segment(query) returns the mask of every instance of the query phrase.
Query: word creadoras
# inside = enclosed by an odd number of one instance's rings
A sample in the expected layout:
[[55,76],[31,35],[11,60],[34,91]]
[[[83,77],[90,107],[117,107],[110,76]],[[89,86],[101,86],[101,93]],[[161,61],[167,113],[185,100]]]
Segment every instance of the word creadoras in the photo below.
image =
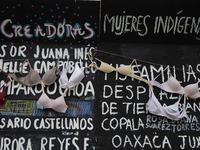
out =
[[63,22],[56,23],[58,24],[56,26],[55,24],[48,22],[44,23],[43,26],[39,25],[35,25],[37,26],[33,29],[31,25],[27,24],[23,26],[19,24],[13,24],[12,20],[10,19],[5,19],[1,24],[1,31],[4,36],[8,38],[21,37],[31,38],[36,37],[36,38],[39,37],[39,36],[48,38],[50,40],[55,38],[56,36],[60,38],[66,37],[68,38],[73,37],[71,38],[75,39],[78,37],[82,37],[85,41],[86,39],[90,39],[95,36],[95,31],[91,28],[91,24],[87,22],[85,22],[82,26],[78,23],[75,23],[75,25],[67,24],[65,19],[63,19]]

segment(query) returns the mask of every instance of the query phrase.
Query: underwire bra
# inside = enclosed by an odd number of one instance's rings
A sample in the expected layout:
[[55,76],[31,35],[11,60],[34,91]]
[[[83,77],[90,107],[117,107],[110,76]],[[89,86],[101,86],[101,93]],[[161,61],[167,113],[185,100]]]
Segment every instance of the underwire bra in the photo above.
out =
[[43,92],[39,99],[38,98],[37,104],[37,108],[40,109],[45,109],[49,108],[53,109],[58,112],[65,113],[68,107],[65,102],[64,96],[66,93],[68,89],[66,88],[63,94],[61,94],[63,95],[59,97],[54,100],[55,99],[50,99],[47,95],[44,90],[44,86],[42,84],[41,87],[42,85],[42,90]]
[[198,84],[200,81],[199,79],[197,83],[186,85],[188,86],[182,87],[181,85],[176,78],[173,77],[170,71],[169,67],[166,67],[164,70],[164,72],[167,68],[170,74],[170,75],[169,79],[166,82],[162,83],[162,84],[156,81],[155,80],[160,74],[153,79],[153,80],[149,81],[149,84],[150,82],[152,86],[155,86],[167,92],[171,93],[184,94],[192,99],[197,99],[200,95]]
[[28,62],[30,69],[28,74],[24,77],[17,77],[15,73],[9,74],[9,76],[13,78],[16,81],[23,85],[28,86],[33,86],[38,84],[42,82],[42,84],[46,85],[50,85],[55,82],[56,78],[57,78],[56,76],[56,72],[60,73],[59,69],[58,68],[59,58],[57,61],[57,65],[52,68],[45,73],[42,78],[40,77],[39,73],[32,68],[30,63],[28,59],[23,62],[23,64],[19,67],[23,67],[23,65],[27,62]]
[[[107,63],[104,62],[94,57],[97,60],[101,63],[99,68],[94,62],[93,62],[91,57],[93,56],[88,52],[88,56],[89,56],[91,62],[90,66],[96,68],[96,69],[106,73],[110,73],[114,71],[118,72],[123,75],[131,77],[137,79],[146,83],[148,83],[148,80],[145,79],[141,77],[141,73],[139,69],[137,63],[135,58],[130,65],[126,65],[120,66],[120,67],[116,69],[112,66]],[[131,66],[133,63],[134,61],[140,74],[140,76],[134,74],[132,70]]]
[[81,60],[80,58],[79,62],[80,66],[79,68],[78,61],[75,65],[75,69],[70,78],[68,80],[67,73],[68,65],[68,61],[67,59],[66,66],[62,71],[60,74],[59,83],[61,88],[66,88],[66,87],[70,89],[71,88],[75,86],[80,83],[81,80],[85,77],[84,72],[85,66],[84,68]]
[[155,96],[153,91],[151,87],[150,88],[150,97],[148,102],[147,103],[148,109],[150,113],[161,116],[167,117],[169,119],[177,121],[184,117],[188,118],[185,107],[186,105],[186,99],[184,95],[184,100],[183,110],[180,114],[179,107],[178,108],[181,98],[183,95],[182,95],[177,102],[171,105],[167,106],[162,106],[158,100]]
[[5,105],[8,98],[7,99],[6,92],[7,84],[10,80],[8,77],[5,83],[6,83],[5,87],[3,84],[0,89],[0,91],[3,87],[3,91],[1,92],[0,93],[0,107],[3,107]]

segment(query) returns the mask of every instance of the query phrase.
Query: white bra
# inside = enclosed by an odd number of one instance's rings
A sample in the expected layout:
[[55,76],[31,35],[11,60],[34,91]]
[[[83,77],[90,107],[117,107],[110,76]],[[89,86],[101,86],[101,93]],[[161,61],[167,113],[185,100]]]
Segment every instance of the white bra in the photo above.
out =
[[[81,66],[83,65],[81,60],[80,58],[79,62],[76,62],[75,67],[75,69],[70,78],[68,80],[67,74],[68,64],[68,60],[67,60],[65,68],[64,68],[60,74],[59,83],[61,88],[71,88],[75,86],[80,83],[81,80],[85,77],[84,72],[85,67]],[[79,66],[80,63],[80,68]]]
[[173,77],[170,71],[169,67],[166,67],[164,70],[164,71],[168,69],[169,73],[170,73],[170,77],[166,82],[162,83],[157,82],[155,79],[159,76],[161,75],[159,73],[158,76],[156,76],[153,80],[149,81],[150,84],[159,88],[170,93],[185,94],[189,97],[193,99],[197,99],[200,95],[198,84],[199,84],[200,80],[197,80],[199,81],[193,84],[190,84],[184,87],[181,86],[177,79]]

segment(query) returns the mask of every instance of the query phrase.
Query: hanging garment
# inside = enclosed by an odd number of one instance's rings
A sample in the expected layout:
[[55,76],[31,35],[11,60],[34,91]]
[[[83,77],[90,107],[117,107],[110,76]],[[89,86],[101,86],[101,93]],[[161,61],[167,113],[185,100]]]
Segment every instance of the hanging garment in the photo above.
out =
[[171,93],[184,94],[192,99],[197,99],[200,95],[198,84],[200,81],[199,79],[198,82],[193,84],[190,84],[184,87],[181,86],[177,79],[173,77],[170,71],[169,67],[166,67],[164,70],[164,72],[167,68],[170,74],[170,77],[169,78],[166,82],[162,83],[162,84],[156,81],[156,77],[157,79],[159,75],[160,77],[160,74],[153,79],[154,80],[149,81],[149,83],[153,86],[155,86],[167,92]]
[[77,61],[75,65],[75,69],[70,78],[68,80],[67,73],[68,65],[68,61],[67,59],[66,66],[62,71],[60,74],[59,83],[61,88],[69,88],[69,89],[75,86],[80,83],[81,80],[85,77],[84,72],[85,66],[84,68],[81,60],[81,59],[79,60],[80,68]]
[[[137,62],[135,58],[130,65],[126,65],[120,66],[120,67],[116,69],[112,66],[107,63],[104,62],[94,57],[94,58],[100,62],[100,67],[99,67],[93,62],[91,57],[92,57],[90,53],[88,53],[88,55],[90,59],[91,63],[90,66],[96,68],[96,69],[106,73],[110,73],[114,71],[118,72],[123,75],[124,75],[137,79],[146,83],[148,83],[148,80],[145,79],[141,77],[141,74],[137,64]],[[131,66],[133,63],[134,61],[140,74],[140,76],[134,74],[132,70]]]
[[0,107],[3,107],[5,105],[8,98],[7,99],[6,92],[7,84],[10,80],[8,77],[5,83],[6,83],[5,87],[3,84],[0,89],[0,91],[3,87],[3,91],[1,92],[0,93]]
[[151,87],[150,88],[150,97],[147,103],[148,111],[153,114],[155,115],[167,117],[167,118],[172,120],[177,121],[184,117],[188,119],[188,118],[185,107],[186,105],[186,99],[184,95],[184,103],[182,112],[179,111],[179,105],[181,98],[183,95],[181,96],[177,102],[171,105],[165,107],[161,105],[157,98],[155,96],[153,91]]
[[19,67],[23,67],[23,65],[27,62],[28,62],[30,69],[28,74],[24,77],[17,77],[15,73],[10,73],[9,76],[13,78],[16,81],[23,85],[28,86],[33,86],[41,83],[41,82],[45,85],[50,85],[55,82],[56,78],[57,78],[56,76],[56,72],[60,73],[60,70],[58,68],[59,58],[57,61],[57,65],[52,68],[45,73],[42,78],[40,76],[38,72],[34,70],[33,69],[30,64],[29,60],[28,59],[23,62],[23,64]]
[[44,90],[44,86],[42,85],[41,84],[42,88],[42,92],[43,91],[41,96],[40,97],[37,102],[37,108],[40,109],[45,109],[49,108],[55,110],[57,112],[65,113],[68,107],[65,102],[64,96],[66,93],[68,89],[66,88],[63,94],[61,94],[63,95],[59,97],[54,100],[55,99],[50,99],[47,95]]

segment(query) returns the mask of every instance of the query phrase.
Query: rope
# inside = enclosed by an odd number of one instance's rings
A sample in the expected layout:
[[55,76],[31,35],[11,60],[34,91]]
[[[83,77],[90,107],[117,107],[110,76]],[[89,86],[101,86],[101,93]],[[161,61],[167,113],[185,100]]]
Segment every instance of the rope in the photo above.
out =
[[[126,56],[124,56],[114,53],[108,52],[101,50],[95,50],[95,55],[97,51],[98,52],[99,52],[115,56],[125,58],[130,59],[132,60],[136,58],[134,58]],[[135,59],[140,62],[141,62],[157,66],[160,66],[167,67],[167,65],[160,64],[152,62],[139,59]],[[3,59],[3,61],[13,61],[13,60],[17,61],[21,61],[25,60],[24,58],[22,59]],[[33,60],[44,59],[40,57],[39,57],[37,58],[29,58],[29,60]],[[175,67],[176,71],[177,70],[183,71],[183,69]],[[200,72],[194,71],[193,72],[198,74],[199,72],[200,74]],[[191,72],[189,70],[185,69],[185,71]],[[72,56],[75,54],[70,54],[70,56]],[[169,68],[174,69],[173,67],[169,67]]]
[[[98,50],[95,52],[100,52],[115,56],[120,57],[121,57],[133,60],[134,59],[136,58],[134,58],[126,56],[124,56],[117,54],[109,52],[107,52],[102,50]],[[156,66],[160,66],[167,67],[167,65],[160,64],[152,62],[139,59],[135,59],[140,62],[141,62],[154,65]],[[183,71],[183,69],[175,67],[176,70],[180,70]],[[194,71],[193,72],[198,74],[199,72],[200,74],[200,72]],[[186,69],[184,70],[189,72],[189,70]],[[172,67],[168,67],[172,69],[174,68]]]

